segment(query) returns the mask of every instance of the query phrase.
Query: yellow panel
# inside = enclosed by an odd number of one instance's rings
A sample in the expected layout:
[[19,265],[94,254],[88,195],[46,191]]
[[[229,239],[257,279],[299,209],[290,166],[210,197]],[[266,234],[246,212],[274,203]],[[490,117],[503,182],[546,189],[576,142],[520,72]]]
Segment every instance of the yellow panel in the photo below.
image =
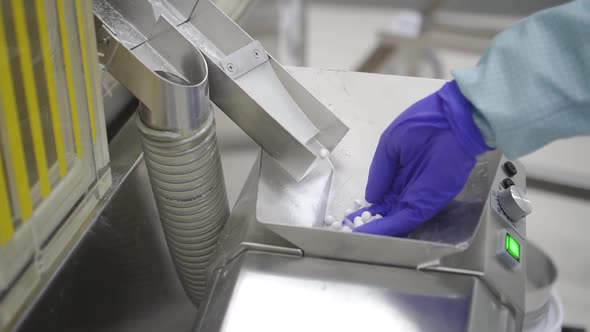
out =
[[12,237],[14,233],[14,226],[11,212],[10,208],[10,204],[7,192],[7,188],[4,174],[3,159],[0,151],[0,246],[6,245]]
[[91,74],[91,69],[89,66],[88,50],[89,46],[87,40],[84,18],[84,10],[83,5],[80,1],[75,3],[78,30],[78,34],[80,42],[80,47],[82,59],[84,74],[86,92],[89,114],[91,129],[92,139],[94,142],[96,138],[95,115],[95,107],[93,89],[91,80],[95,76]]
[[26,102],[31,128],[35,158],[38,172],[42,196],[47,197],[51,191],[51,187],[44,143],[43,133],[39,111],[39,105],[38,96],[35,83],[35,79],[28,30],[24,5],[24,1],[13,1],[12,3],[16,37],[19,51],[22,77],[23,81]]
[[53,61],[49,32],[49,26],[47,20],[47,12],[45,6],[45,0],[35,0],[35,5],[37,14],[39,35],[43,58],[47,92],[49,101],[49,107],[51,115],[53,131],[54,131],[55,143],[59,168],[60,176],[64,178],[67,173],[67,163],[65,150],[64,135],[62,128],[60,115],[59,111],[58,94],[55,83],[56,81],[55,65]]
[[57,1],[58,6],[57,10],[60,32],[60,37],[62,44],[64,62],[65,68],[69,102],[72,119],[72,124],[74,131],[74,139],[78,158],[81,159],[83,154],[83,148],[80,129],[80,120],[78,110],[74,71],[71,51],[70,42],[70,34],[68,30],[66,14],[66,2],[62,0]]
[[32,214],[33,208],[23,148],[22,138],[20,130],[20,124],[17,112],[17,107],[10,64],[8,48],[7,49],[6,39],[3,17],[4,19],[3,6],[0,6],[0,74],[0,102],[2,102],[6,126],[6,130],[10,148],[10,155],[16,183],[19,203],[23,222],[27,220]]

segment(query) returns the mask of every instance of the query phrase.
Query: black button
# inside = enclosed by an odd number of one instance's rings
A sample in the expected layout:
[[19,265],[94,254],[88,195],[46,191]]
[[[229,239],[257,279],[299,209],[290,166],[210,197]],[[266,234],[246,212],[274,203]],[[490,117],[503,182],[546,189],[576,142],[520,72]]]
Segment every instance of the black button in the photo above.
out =
[[506,189],[510,187],[511,186],[515,185],[515,183],[510,178],[506,178],[501,182],[502,186]]
[[512,162],[508,161],[504,163],[504,170],[508,176],[512,177],[513,176],[517,174],[517,169],[515,165]]

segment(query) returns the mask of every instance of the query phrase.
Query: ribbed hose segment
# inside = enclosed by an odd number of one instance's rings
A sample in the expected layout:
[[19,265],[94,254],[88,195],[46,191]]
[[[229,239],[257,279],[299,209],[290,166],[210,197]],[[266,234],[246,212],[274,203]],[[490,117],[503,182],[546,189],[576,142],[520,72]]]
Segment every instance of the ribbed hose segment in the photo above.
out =
[[180,279],[189,297],[197,307],[206,294],[208,268],[220,233],[229,214],[229,210],[219,151],[216,140],[214,118],[211,114],[201,128],[189,136],[181,136],[175,133],[151,130],[138,120],[138,126],[143,143],[144,157],[168,246]]

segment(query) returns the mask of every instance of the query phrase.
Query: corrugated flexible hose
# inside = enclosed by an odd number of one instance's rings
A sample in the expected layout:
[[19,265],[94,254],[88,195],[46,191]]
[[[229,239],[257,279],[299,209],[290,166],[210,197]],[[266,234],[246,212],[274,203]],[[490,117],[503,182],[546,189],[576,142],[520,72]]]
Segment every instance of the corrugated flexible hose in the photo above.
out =
[[144,149],[144,157],[167,243],[179,277],[188,296],[197,307],[206,295],[208,270],[220,233],[229,214],[229,210],[219,151],[217,146],[213,113],[211,111],[200,128],[188,134],[183,135],[166,131],[159,131],[146,127],[139,118],[138,125]]

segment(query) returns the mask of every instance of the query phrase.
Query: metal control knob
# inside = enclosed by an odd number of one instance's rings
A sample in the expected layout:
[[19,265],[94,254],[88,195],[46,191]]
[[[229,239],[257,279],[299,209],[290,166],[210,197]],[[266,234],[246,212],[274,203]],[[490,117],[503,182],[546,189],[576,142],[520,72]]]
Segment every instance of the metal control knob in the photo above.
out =
[[508,217],[513,221],[518,221],[528,215],[532,212],[532,206],[531,202],[527,199],[526,194],[520,190],[517,186],[513,185],[499,193],[498,197],[498,201],[501,208]]

